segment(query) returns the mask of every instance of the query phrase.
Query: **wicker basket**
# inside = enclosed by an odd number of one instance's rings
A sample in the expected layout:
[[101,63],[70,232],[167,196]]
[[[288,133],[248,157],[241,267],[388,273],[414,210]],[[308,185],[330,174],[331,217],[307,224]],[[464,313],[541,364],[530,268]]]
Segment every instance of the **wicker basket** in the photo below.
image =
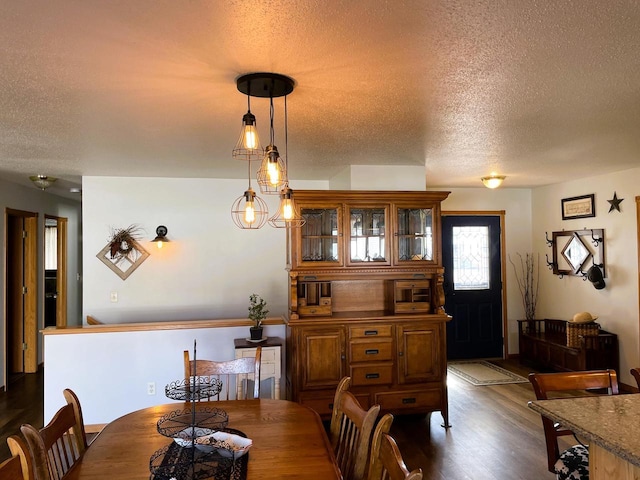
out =
[[580,343],[579,336],[588,335],[596,335],[599,333],[600,325],[595,322],[586,323],[582,324],[578,324],[570,322],[567,322],[566,330],[567,338],[567,346],[570,347],[576,348],[580,347]]

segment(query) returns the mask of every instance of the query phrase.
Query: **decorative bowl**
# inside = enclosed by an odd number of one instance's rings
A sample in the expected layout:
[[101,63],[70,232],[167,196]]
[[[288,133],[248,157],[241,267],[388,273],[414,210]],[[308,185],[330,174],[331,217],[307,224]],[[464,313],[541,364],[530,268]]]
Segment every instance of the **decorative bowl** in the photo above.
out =
[[189,448],[197,444],[198,439],[203,437],[210,436],[215,431],[211,429],[198,427],[195,427],[188,427],[178,432],[174,438],[174,440],[179,446]]
[[204,436],[198,437],[195,442],[197,448],[206,451],[212,451],[215,449],[223,457],[238,459],[248,451],[252,445],[252,440],[235,434],[219,431]]

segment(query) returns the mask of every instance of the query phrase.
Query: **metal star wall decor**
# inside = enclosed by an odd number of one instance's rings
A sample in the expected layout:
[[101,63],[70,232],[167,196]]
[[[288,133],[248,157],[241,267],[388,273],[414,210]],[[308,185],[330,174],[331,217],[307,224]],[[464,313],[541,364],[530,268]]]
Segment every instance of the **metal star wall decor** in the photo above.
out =
[[610,200],[606,200],[610,203],[610,207],[609,212],[610,213],[615,210],[619,212],[620,212],[620,204],[624,199],[622,198],[618,199],[617,194],[617,192],[614,192],[614,197]]

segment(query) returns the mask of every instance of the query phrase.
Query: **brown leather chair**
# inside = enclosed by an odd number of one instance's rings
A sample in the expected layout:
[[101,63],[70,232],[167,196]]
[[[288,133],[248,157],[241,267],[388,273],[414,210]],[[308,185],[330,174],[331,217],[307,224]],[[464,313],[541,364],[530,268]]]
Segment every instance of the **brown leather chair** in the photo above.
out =
[[340,382],[335,393],[330,428],[330,439],[336,459],[344,480],[362,480],[366,478],[369,454],[369,447],[376,420],[380,410],[380,405],[374,405],[368,410],[363,409],[353,394],[348,391],[350,383],[350,377],[344,377]]
[[[231,378],[235,376],[235,382],[242,382],[244,388],[235,390],[243,392],[241,399],[260,398],[260,380],[261,356],[262,346],[257,346],[255,357],[248,357],[232,360],[219,362],[210,360],[190,360],[189,351],[184,350],[184,371],[185,379],[189,379],[194,376],[216,378],[222,383],[220,392],[214,398],[218,400],[228,400],[230,391]],[[249,395],[249,384],[250,376],[253,377],[254,383],[253,393],[251,397]]]
[[[529,373],[529,379],[532,384],[538,400],[544,400],[558,397],[558,392],[565,392],[564,397],[569,392],[571,397],[594,395],[604,391],[611,395],[617,395],[619,391],[617,377],[615,370],[594,370],[552,373]],[[570,478],[588,478],[588,447],[581,444],[575,445],[560,453],[558,442],[558,437],[568,435],[575,435],[572,431],[565,428],[542,415],[542,420],[546,442],[548,466],[549,471],[557,474],[559,480]]]
[[80,404],[75,393],[68,389],[64,389],[64,395],[68,404],[58,410],[50,422],[40,430],[28,424],[22,424],[21,430],[26,440],[33,462],[35,480],[59,480],[64,479],[67,473],[82,456],[88,447],[86,437]]
[[386,413],[378,423],[373,434],[370,457],[368,480],[422,480],[423,476],[422,470],[419,468],[410,472],[406,466],[394,438],[389,433],[391,425],[393,421],[393,415]]

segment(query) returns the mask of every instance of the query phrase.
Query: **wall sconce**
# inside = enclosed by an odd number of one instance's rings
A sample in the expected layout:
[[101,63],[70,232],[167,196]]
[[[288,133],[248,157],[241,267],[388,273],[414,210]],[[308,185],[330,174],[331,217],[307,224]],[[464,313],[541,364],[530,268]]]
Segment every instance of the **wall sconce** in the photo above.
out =
[[166,237],[168,230],[166,226],[161,225],[156,228],[156,237],[151,241],[156,244],[157,248],[162,248],[164,243],[169,242],[169,239],[167,238]]
[[493,174],[491,175],[486,177],[482,177],[481,180],[483,183],[485,187],[492,189],[498,188],[506,177],[499,175]]

